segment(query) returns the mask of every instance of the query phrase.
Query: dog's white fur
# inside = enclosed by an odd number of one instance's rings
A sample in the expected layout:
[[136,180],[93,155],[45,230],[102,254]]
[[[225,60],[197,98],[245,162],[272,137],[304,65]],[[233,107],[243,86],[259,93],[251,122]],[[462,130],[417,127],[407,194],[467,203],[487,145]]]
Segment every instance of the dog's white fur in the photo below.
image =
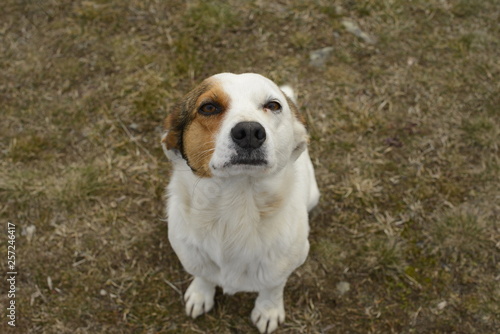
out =
[[[240,291],[259,292],[251,317],[260,332],[272,333],[284,319],[283,289],[290,274],[305,261],[309,250],[308,235],[308,212],[318,203],[319,195],[312,164],[307,151],[307,135],[305,127],[294,113],[291,105],[295,99],[293,91],[289,86],[280,88],[268,79],[256,74],[236,74],[224,73],[210,77],[211,82],[216,82],[229,97],[230,103],[222,119],[217,133],[213,133],[214,147],[208,167],[212,175],[202,178],[192,171],[186,159],[175,149],[170,149],[163,143],[164,149],[173,164],[173,172],[168,189],[168,203],[167,208],[169,240],[186,271],[193,275],[194,279],[185,294],[186,313],[194,318],[213,308],[216,285],[222,287],[225,293],[233,294]],[[251,121],[260,123],[266,131],[266,139],[261,149],[266,161],[264,165],[231,164],[231,159],[238,154],[230,134],[232,128],[241,121]],[[276,113],[263,109],[263,105],[270,100],[278,102],[283,109]]]

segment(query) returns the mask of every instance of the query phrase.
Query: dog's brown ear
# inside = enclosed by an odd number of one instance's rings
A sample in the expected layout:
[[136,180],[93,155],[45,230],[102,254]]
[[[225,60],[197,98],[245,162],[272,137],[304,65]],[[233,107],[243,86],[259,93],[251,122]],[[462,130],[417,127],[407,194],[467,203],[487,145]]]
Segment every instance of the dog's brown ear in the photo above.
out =
[[165,154],[169,159],[173,161],[179,159],[183,156],[183,148],[182,139],[184,128],[186,124],[187,117],[185,112],[182,112],[182,105],[178,104],[173,110],[166,118],[164,122],[164,129],[165,131],[162,137],[161,144]]
[[286,94],[285,97],[290,108],[292,113],[297,120],[305,126],[307,130],[307,121],[303,114],[299,111],[297,106],[293,100],[289,97]]
[[290,97],[285,94],[286,99],[289,106],[294,119],[293,120],[294,146],[291,158],[294,162],[306,148],[308,141],[307,127],[307,123],[306,119],[303,114],[299,112],[298,108],[295,103]]
[[166,135],[163,136],[162,141],[163,144],[167,150],[171,150],[175,149],[180,150],[180,139],[181,135],[176,128],[176,118],[179,117],[179,112],[177,110],[167,116],[164,123],[164,130],[166,131]]

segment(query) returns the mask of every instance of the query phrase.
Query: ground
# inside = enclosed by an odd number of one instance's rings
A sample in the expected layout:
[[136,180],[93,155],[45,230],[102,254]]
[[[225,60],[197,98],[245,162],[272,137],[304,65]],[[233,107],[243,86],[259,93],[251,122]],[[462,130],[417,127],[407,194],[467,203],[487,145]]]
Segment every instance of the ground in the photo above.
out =
[[16,226],[16,329],[7,326],[8,291],[2,287],[0,332],[27,333],[255,333],[249,317],[255,294],[217,295],[214,310],[194,321],[185,316],[181,295],[190,281],[169,245],[164,212],[164,191],[171,169],[159,145],[162,121],[179,98],[207,76],[219,72],[257,72],[296,88],[300,107],[309,122],[310,149],[322,195],[319,206],[310,214],[310,256],[290,278],[285,293],[287,320],[277,333],[494,333],[500,326],[500,145],[500,6],[496,0],[332,1],[152,1],[30,1],[6,0],[0,13],[0,174],[1,268],[7,277],[8,221]]

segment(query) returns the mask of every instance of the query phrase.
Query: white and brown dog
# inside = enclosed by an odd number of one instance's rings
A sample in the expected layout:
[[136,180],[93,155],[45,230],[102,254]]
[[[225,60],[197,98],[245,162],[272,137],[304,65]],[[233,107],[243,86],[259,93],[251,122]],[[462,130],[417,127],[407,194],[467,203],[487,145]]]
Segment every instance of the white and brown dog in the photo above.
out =
[[270,80],[260,75],[251,73],[241,74],[221,73],[208,78],[188,94],[166,120],[162,145],[173,166],[173,172],[169,186],[167,211],[169,240],[186,271],[195,276],[184,296],[187,315],[196,318],[214,306],[215,287],[220,286],[228,294],[243,291],[259,292],[251,317],[260,332],[271,333],[284,319],[283,289],[290,274],[305,261],[309,250],[308,235],[308,212],[318,203],[319,195],[312,164],[307,151],[307,131],[294,102],[293,91],[287,87],[280,88]]

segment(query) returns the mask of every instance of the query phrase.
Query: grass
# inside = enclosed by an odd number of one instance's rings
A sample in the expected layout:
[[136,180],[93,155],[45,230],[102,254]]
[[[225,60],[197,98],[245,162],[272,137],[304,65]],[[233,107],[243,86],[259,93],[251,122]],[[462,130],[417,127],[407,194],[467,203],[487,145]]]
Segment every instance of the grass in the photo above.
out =
[[[168,243],[164,212],[164,190],[171,169],[159,146],[162,121],[177,99],[206,76],[224,71],[261,73],[280,83],[288,83],[297,88],[300,105],[310,124],[310,148],[322,194],[320,205],[311,214],[311,251],[307,262],[291,276],[285,293],[287,320],[278,333],[493,333],[500,325],[499,139],[499,5],[494,1],[325,1],[303,2],[294,0],[268,3],[257,1],[108,1],[6,1],[0,16],[0,90],[2,117],[0,124],[0,215],[2,224],[16,223],[18,324],[14,330],[2,319],[0,331],[26,333],[256,333],[249,319],[255,294],[217,295],[215,310],[194,322],[184,315],[181,294],[190,282]],[[369,45],[343,29],[343,19],[351,20],[377,41]],[[322,67],[309,65],[310,52],[330,46],[335,49]],[[1,292],[0,305],[5,310],[8,294]]]

